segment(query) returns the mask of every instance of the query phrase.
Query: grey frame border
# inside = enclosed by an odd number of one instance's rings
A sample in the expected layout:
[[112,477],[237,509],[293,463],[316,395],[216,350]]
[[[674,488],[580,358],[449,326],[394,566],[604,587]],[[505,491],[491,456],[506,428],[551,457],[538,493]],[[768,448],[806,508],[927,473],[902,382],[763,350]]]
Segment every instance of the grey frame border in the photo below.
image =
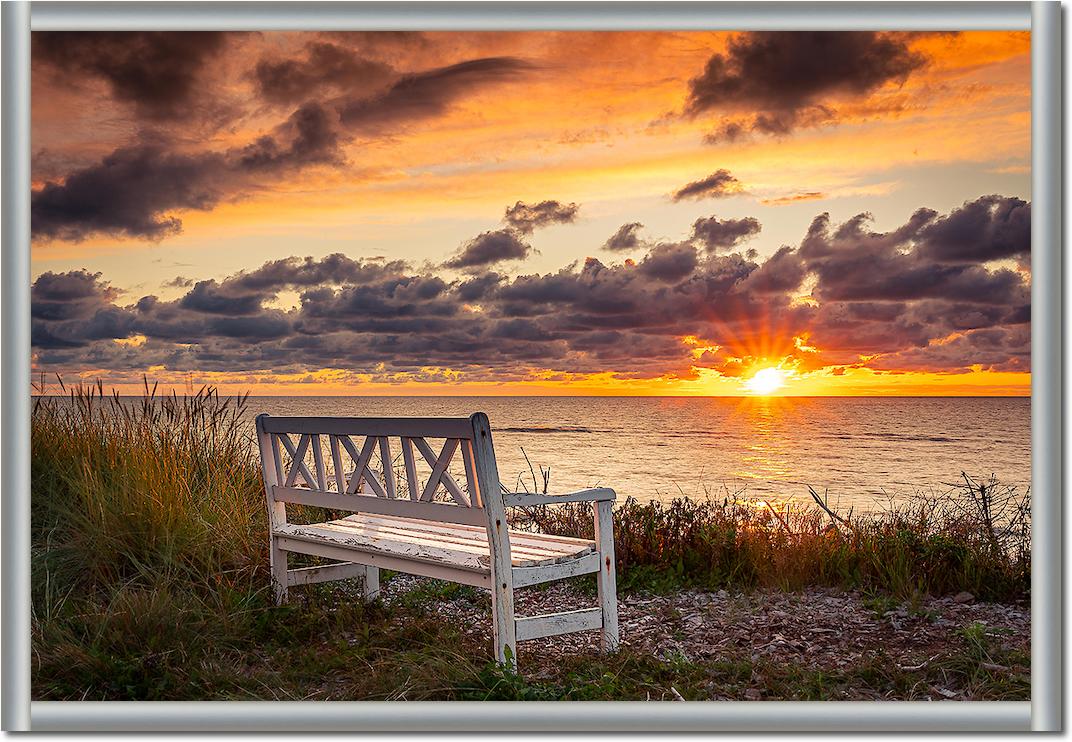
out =
[[[8,440],[0,453],[3,527],[2,727],[10,731],[185,731],[679,731],[919,731],[1059,731],[1063,727],[1062,416],[1062,111],[1062,13],[1058,2],[650,2],[634,2],[158,2],[34,2],[9,2],[2,3],[3,216],[2,283],[2,432]],[[480,30],[501,29],[888,29],[893,30],[1032,29],[1033,244],[1032,333],[1033,566],[1032,701],[971,703],[851,702],[834,703],[748,702],[665,704],[615,703],[410,703],[400,720],[397,704],[370,702],[183,702],[167,703],[29,702],[29,290],[29,220],[30,138],[29,42],[31,23],[34,29],[364,29]]]
[[1062,85],[1062,9],[1059,3],[1032,3],[1032,356],[1032,581],[1032,730],[1055,731],[1063,729],[1063,662],[1064,658],[1063,617],[1063,454],[1063,338],[1062,251],[1063,124]]
[[0,249],[0,278],[3,288],[0,321],[0,402],[3,412],[0,436],[8,442],[0,451],[0,513],[2,517],[2,601],[1,606],[3,655],[0,721],[4,729],[27,729],[30,724],[30,569],[29,565],[30,487],[29,425],[30,343],[29,300],[30,275],[30,32],[30,8],[26,3],[2,3],[0,18],[2,38],[2,82],[0,88],[2,151],[4,163],[0,193],[3,207],[2,242]]

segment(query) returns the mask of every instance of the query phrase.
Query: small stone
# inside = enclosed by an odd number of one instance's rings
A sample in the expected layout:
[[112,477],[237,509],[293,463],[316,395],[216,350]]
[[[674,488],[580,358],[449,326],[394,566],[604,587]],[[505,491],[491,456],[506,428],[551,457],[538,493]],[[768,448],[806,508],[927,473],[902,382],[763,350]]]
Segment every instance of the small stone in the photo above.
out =
[[975,596],[971,593],[966,591],[962,591],[953,597],[954,603],[963,604],[969,603],[975,600]]
[[758,701],[762,699],[762,694],[760,690],[753,688],[749,688],[744,691],[744,696],[746,700],[753,701]]

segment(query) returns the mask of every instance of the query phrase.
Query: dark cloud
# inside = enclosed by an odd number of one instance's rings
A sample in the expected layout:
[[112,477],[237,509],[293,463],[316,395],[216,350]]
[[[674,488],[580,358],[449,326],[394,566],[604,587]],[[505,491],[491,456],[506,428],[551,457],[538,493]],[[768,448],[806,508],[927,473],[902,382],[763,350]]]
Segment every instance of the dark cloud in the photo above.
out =
[[[1021,244],[1014,225],[1024,217],[1021,207],[990,196],[967,204],[941,220],[933,210],[919,209],[901,228],[885,233],[873,232],[867,226],[871,215],[859,214],[832,231],[826,214],[814,220],[800,248],[800,255],[818,279],[815,294],[820,299],[846,301],[939,299],[984,304],[1019,306],[1028,302],[1029,289],[1021,275],[1009,269],[990,270],[982,265],[998,256],[1011,257],[1010,248]],[[967,248],[958,239],[964,235],[963,229],[987,238]],[[974,251],[975,260],[967,263],[970,250]],[[1005,216],[1018,214],[1010,220]]]
[[289,336],[292,331],[291,323],[283,313],[275,310],[271,310],[254,316],[224,316],[211,319],[206,330],[214,336],[237,339],[247,342],[256,342],[266,340],[283,338]]
[[744,32],[731,40],[725,53],[714,54],[708,61],[702,73],[690,82],[685,112],[692,117],[711,112],[726,114],[743,112],[755,115],[749,120],[730,119],[708,138],[718,141],[734,141],[750,130],[770,134],[785,134],[797,127],[813,125],[835,119],[837,114],[829,106],[830,101],[851,97],[864,97],[888,83],[902,83],[914,72],[926,64],[926,57],[909,49],[910,34],[868,31]]
[[713,144],[734,143],[748,136],[749,130],[746,122],[734,120],[727,120],[720,124],[716,130],[706,133],[703,139],[706,144]]
[[503,275],[493,272],[487,272],[464,281],[458,285],[457,292],[460,299],[465,302],[478,302],[490,296],[497,287],[507,278]]
[[707,177],[690,183],[676,191],[672,196],[672,200],[677,201],[685,199],[720,198],[744,194],[743,187],[739,180],[726,169],[721,169]]
[[410,51],[423,49],[429,47],[432,43],[431,38],[428,33],[419,31],[326,31],[321,33],[321,37],[344,44],[373,56],[381,57],[385,54],[393,54],[399,51]]
[[155,120],[188,118],[203,105],[203,94],[196,84],[204,68],[224,48],[228,34],[213,32],[101,32],[35,31],[32,35],[32,54],[34,62],[53,67],[67,79],[94,76],[107,82],[114,98],[134,106],[139,116]]
[[535,229],[557,223],[572,223],[576,218],[579,208],[577,203],[564,204],[554,200],[547,200],[534,204],[528,204],[518,201],[515,205],[506,208],[503,221],[520,233],[525,235],[532,234]]
[[608,267],[595,258],[586,258],[579,273],[571,266],[552,274],[519,276],[512,283],[501,288],[498,297],[502,303],[502,312],[509,316],[528,316],[541,315],[568,307],[576,312],[603,317],[633,313],[638,310],[639,295],[629,289],[640,282],[635,268]]
[[[301,99],[298,90],[335,85],[344,93],[324,103],[309,101],[299,106],[279,125],[245,145],[219,151],[189,150],[159,132],[141,135],[141,141],[118,148],[101,160],[51,180],[32,192],[32,229],[35,239],[78,241],[91,235],[158,240],[180,233],[183,225],[176,211],[213,209],[222,201],[241,197],[287,173],[315,166],[345,166],[344,147],[358,136],[396,135],[400,127],[445,113],[457,101],[492,84],[510,80],[535,68],[525,61],[507,57],[483,58],[395,78],[387,87],[372,81],[389,76],[389,70],[336,45],[324,42],[308,45],[306,59],[263,61],[254,74],[265,95],[277,101]],[[34,51],[46,64],[65,65],[88,59],[92,69],[114,81],[120,92],[144,103],[150,116],[168,116],[191,95],[198,71],[222,43],[216,34],[171,34],[63,35],[45,38]],[[191,57],[167,74],[156,71],[182,50],[189,50]],[[106,59],[128,36],[134,46],[108,63]],[[559,206],[560,211],[549,215],[550,220],[565,220],[571,206]],[[155,88],[157,81],[170,92],[141,93],[142,86]],[[149,60],[141,72],[130,71],[145,57]],[[159,41],[160,50],[151,52],[147,49]],[[368,85],[350,84],[359,78]]]
[[[203,349],[218,344],[219,337],[250,343],[273,339],[293,339],[296,318],[291,314],[264,306],[282,290],[309,289],[333,293],[329,286],[347,287],[351,291],[363,291],[365,295],[386,294],[381,314],[404,313],[407,301],[433,298],[447,285],[438,279],[417,279],[404,275],[407,266],[401,261],[357,261],[336,253],[320,259],[295,257],[269,262],[255,270],[241,272],[221,281],[200,281],[195,284],[184,279],[167,282],[173,287],[192,287],[177,300],[166,302],[155,296],[144,296],[126,308],[114,304],[120,293],[101,280],[100,275],[79,271],[61,274],[43,273],[31,288],[35,345],[52,349],[82,347],[95,339],[122,339],[141,332],[156,343],[196,344]],[[394,283],[395,289],[387,291],[384,287]],[[439,307],[439,311],[453,311],[449,307]],[[233,356],[221,355],[221,363]]]
[[114,236],[158,239],[181,232],[181,221],[168,212],[174,209],[208,210],[215,206],[226,193],[221,175],[227,170],[226,157],[216,154],[180,154],[155,145],[140,145],[118,149],[97,164],[71,173],[63,183],[49,182],[31,194],[31,223],[34,237],[76,241],[96,232]]
[[114,304],[121,293],[101,279],[101,274],[80,270],[59,274],[51,272],[42,273],[31,286],[31,345],[42,348],[80,348],[88,346],[97,340],[128,336],[130,332],[131,318],[127,312]]
[[730,249],[738,245],[745,240],[758,234],[761,230],[761,225],[757,219],[750,217],[739,219],[728,219],[720,220],[714,217],[697,219],[693,224],[692,239],[698,241],[709,251],[713,252]]
[[447,267],[464,269],[481,268],[505,261],[522,259],[528,256],[532,249],[530,245],[524,242],[516,232],[510,229],[501,229],[483,233],[465,243],[457,255],[445,263]]
[[752,120],[751,131],[775,137],[782,137],[799,128],[813,128],[837,122],[837,113],[831,108],[820,104],[808,109],[757,114]]
[[660,281],[676,283],[692,273],[698,264],[698,258],[695,248],[687,244],[663,244],[653,247],[649,253],[637,266],[637,270],[645,275]]
[[[71,348],[83,348],[92,349],[97,345],[96,341],[128,337],[133,332],[133,318],[129,312],[114,306],[107,306],[96,310],[92,315],[63,322],[50,321],[42,318],[31,321],[31,346],[46,349]],[[85,359],[92,363],[93,357]]]
[[1026,260],[1031,250],[1030,230],[1031,222],[1031,205],[1019,198],[1008,198],[992,195],[965,204],[945,217],[930,222],[920,233],[920,256],[940,263],[972,263],[1006,259]]
[[101,273],[90,273],[84,270],[79,270],[59,274],[49,271],[40,275],[31,287],[31,317],[49,320],[62,320],[88,316],[94,311],[115,301],[120,293],[101,279]]
[[393,127],[441,115],[453,104],[465,96],[492,84],[512,80],[534,69],[533,65],[523,60],[510,57],[493,57],[476,59],[436,69],[405,75],[383,92],[369,97],[346,98],[339,103],[340,117],[344,125],[353,130],[366,133],[387,131]]
[[264,299],[263,295],[254,293],[237,295],[222,291],[215,280],[199,281],[194,286],[179,302],[180,307],[197,312],[226,315],[249,315],[258,312]]
[[334,112],[317,103],[310,102],[300,106],[273,134],[261,136],[250,144],[229,153],[229,166],[242,173],[271,173],[318,164],[341,164],[343,160],[341,149],[343,137],[338,130],[337,119]]
[[796,251],[787,246],[783,246],[776,253],[761,264],[748,278],[743,285],[746,291],[763,294],[776,293],[794,293],[800,286],[807,274],[807,267]]
[[271,134],[262,136],[249,145],[224,151],[186,154],[159,143],[140,144],[118,149],[98,163],[71,173],[63,183],[50,182],[31,193],[31,221],[34,238],[78,241],[92,234],[158,240],[181,232],[182,224],[172,211],[212,209],[225,198],[232,198],[252,188],[258,179],[317,164],[333,164],[341,161],[340,139],[334,127],[334,114],[315,103],[303,105]]
[[[512,230],[489,232],[470,243],[455,259],[480,272],[453,280],[418,271],[400,261],[354,260],[344,255],[276,260],[217,281],[200,281],[173,302],[146,295],[126,305],[101,276],[83,271],[42,274],[32,286],[32,338],[37,366],[51,370],[102,368],[135,375],[154,365],[172,371],[256,371],[267,375],[307,374],[326,367],[382,381],[406,379],[503,381],[608,372],[620,378],[693,377],[704,367],[733,378],[747,373],[762,352],[799,371],[867,367],[883,372],[909,369],[956,373],[975,367],[1027,371],[1030,357],[1030,283],[1028,274],[993,266],[992,256],[1010,254],[1010,228],[1024,216],[1015,200],[984,197],[946,215],[922,208],[890,232],[874,231],[865,213],[835,224],[828,215],[818,215],[797,246],[784,246],[768,258],[702,250],[692,241],[652,246],[640,260],[608,265],[593,257],[550,273],[510,276],[480,269],[529,249]],[[299,291],[300,303],[285,311],[274,307],[281,291]],[[966,233],[980,235],[972,262],[957,238]]]
[[269,262],[254,271],[240,273],[228,280],[230,285],[243,289],[257,291],[327,285],[356,284],[366,284],[389,277],[402,276],[407,269],[407,263],[397,260],[387,262],[354,260],[340,253],[335,253],[318,260],[311,257],[291,257]]
[[938,369],[966,372],[974,366],[993,371],[1014,372],[1030,372],[1030,332],[1025,328],[992,328],[963,333],[939,343],[929,343],[923,346],[880,355],[871,361],[870,365],[876,369],[894,371],[931,371]]
[[460,311],[460,304],[452,294],[450,285],[438,277],[420,275],[392,278],[369,284],[343,286],[337,290],[324,288],[312,289],[302,294],[301,329],[313,334],[345,328],[385,333],[400,332],[432,332],[448,323],[450,319]]
[[636,233],[641,229],[645,226],[638,222],[633,222],[622,225],[603,245],[603,249],[613,251],[624,251],[636,249],[645,245]]
[[396,74],[390,66],[380,61],[364,58],[355,50],[325,41],[316,41],[306,45],[304,58],[264,58],[257,63],[252,73],[260,95],[271,102],[279,104],[291,104],[307,100],[312,96],[331,89],[352,93],[355,88],[371,92],[395,78]]

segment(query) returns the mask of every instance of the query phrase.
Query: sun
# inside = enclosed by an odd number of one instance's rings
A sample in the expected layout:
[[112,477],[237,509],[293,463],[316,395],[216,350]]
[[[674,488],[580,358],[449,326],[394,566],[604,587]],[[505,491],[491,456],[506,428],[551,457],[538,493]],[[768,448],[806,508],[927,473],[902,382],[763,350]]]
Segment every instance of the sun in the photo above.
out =
[[780,369],[775,367],[768,367],[756,372],[744,385],[751,393],[759,395],[767,395],[771,394],[785,385],[787,374]]

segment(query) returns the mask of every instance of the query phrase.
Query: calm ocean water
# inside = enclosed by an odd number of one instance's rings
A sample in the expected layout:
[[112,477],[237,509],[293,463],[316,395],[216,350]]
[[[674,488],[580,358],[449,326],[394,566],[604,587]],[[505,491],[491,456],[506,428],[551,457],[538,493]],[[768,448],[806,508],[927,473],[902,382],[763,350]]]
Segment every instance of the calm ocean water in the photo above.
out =
[[920,490],[939,491],[965,471],[978,477],[993,475],[1023,491],[1030,485],[1030,399],[1022,398],[739,398],[443,397],[250,397],[251,414],[387,416],[465,416],[479,410],[490,416],[501,478],[510,487],[521,472],[531,482],[522,448],[534,465],[551,466],[550,490],[555,493],[597,484],[613,487],[621,498],[670,499],[683,493],[692,496],[743,489],[745,495],[773,500],[809,500],[807,485],[829,490],[830,501],[867,510]]

